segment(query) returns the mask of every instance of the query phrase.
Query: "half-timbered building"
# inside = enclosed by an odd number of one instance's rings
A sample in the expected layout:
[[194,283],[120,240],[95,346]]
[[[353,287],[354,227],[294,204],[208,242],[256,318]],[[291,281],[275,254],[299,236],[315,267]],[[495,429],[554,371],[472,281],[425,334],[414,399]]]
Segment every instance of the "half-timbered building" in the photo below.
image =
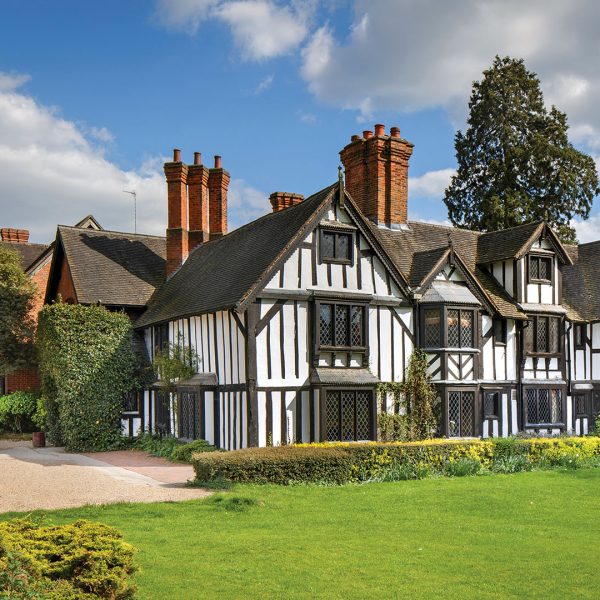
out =
[[[227,232],[227,192],[229,176],[216,156],[214,169],[203,166],[197,152],[192,166],[182,162],[179,150],[165,166],[168,192],[168,223],[165,246],[163,262],[148,256],[149,240],[129,239],[120,250],[136,249],[135,266],[125,266],[123,256],[110,253],[119,234],[90,233],[88,241],[63,227],[59,232],[71,274],[78,273],[76,264],[95,251],[128,271],[120,305],[136,296],[134,322],[151,358],[171,342],[192,347],[198,358],[196,375],[178,384],[178,419],[171,420],[168,393],[159,382],[143,393],[135,419],[127,422],[129,432],[140,426],[190,439],[202,438],[225,449],[303,442],[376,439],[378,411],[393,410],[389,401],[377,402],[375,390],[380,382],[402,382],[413,348],[422,348],[428,356],[429,373],[440,395],[440,435],[452,437],[506,436],[523,431],[552,435],[569,431],[586,434],[600,408],[600,309],[597,279],[599,243],[565,247],[546,223],[533,223],[497,232],[483,233],[408,220],[408,163],[414,147],[393,127],[387,135],[382,124],[353,138],[340,154],[345,177],[309,197],[278,191],[271,195],[272,212],[234,231]],[[152,258],[151,277],[140,266]],[[75,241],[86,246],[72,253]],[[162,278],[156,274],[159,263],[165,272]],[[132,272],[140,279],[138,294]]]

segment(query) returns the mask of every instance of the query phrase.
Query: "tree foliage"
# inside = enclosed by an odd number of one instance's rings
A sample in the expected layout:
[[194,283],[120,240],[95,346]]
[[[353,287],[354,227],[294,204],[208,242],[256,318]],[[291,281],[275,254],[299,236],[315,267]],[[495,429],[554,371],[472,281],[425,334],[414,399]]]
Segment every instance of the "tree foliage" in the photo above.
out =
[[461,130],[454,136],[458,169],[445,193],[445,201],[450,219],[454,225],[481,231],[495,231],[524,223],[544,220],[550,223],[564,241],[575,241],[575,232],[569,223],[574,216],[587,219],[594,198],[600,191],[595,163],[591,157],[575,149],[568,140],[566,115],[553,106],[547,111],[537,75],[527,70],[522,60],[496,56],[490,69],[484,71],[482,80],[474,83],[469,105],[468,126],[464,134]]
[[19,369],[30,367],[35,363],[35,349],[33,343],[35,328],[35,321],[32,315],[33,302],[36,291],[35,285],[23,270],[21,266],[19,255],[13,250],[4,246],[0,246],[0,375],[5,375]]
[[38,343],[40,361],[39,368],[47,412],[47,429],[52,443],[63,443],[67,449],[76,451],[107,450],[118,446],[121,439],[121,417],[124,395],[139,384],[141,365],[132,344],[132,329],[130,319],[123,313],[111,312],[100,306],[87,306],[58,303],[45,306],[39,314]]

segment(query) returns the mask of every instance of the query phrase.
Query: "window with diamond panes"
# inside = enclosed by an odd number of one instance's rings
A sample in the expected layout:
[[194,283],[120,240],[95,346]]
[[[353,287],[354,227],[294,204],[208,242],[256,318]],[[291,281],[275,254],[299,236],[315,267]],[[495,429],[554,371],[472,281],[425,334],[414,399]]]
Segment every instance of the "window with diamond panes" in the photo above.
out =
[[459,310],[447,310],[447,346],[450,347],[456,348],[460,346]]
[[529,280],[533,282],[543,282],[548,283],[552,281],[552,257],[530,256],[529,261]]
[[364,322],[365,307],[353,305],[321,303],[319,307],[319,340],[320,346],[329,347],[359,349],[364,349],[366,345],[365,341]]
[[368,440],[372,438],[372,395],[371,391],[353,390],[328,390],[326,394],[326,441],[355,441]]
[[335,308],[335,345],[341,347],[349,346],[349,338],[348,315],[349,307],[344,305],[337,305]]
[[584,349],[585,331],[585,325],[581,324],[576,324],[574,329],[574,333],[575,347],[578,349]]
[[353,237],[351,233],[334,231],[321,231],[321,260],[324,262],[329,262],[352,263],[352,243]]
[[546,353],[557,354],[560,350],[560,319],[555,317],[541,316],[535,316],[531,318],[529,325],[525,328],[525,348],[527,352],[534,353]]
[[499,392],[484,392],[484,417],[497,417],[499,413],[499,400],[500,396]]
[[587,415],[587,398],[585,394],[576,394],[575,397],[575,413],[577,416],[582,415]]
[[332,321],[333,305],[325,304],[320,304],[320,326],[319,337],[321,345],[329,346],[333,346],[333,323]]
[[179,393],[178,405],[179,415],[179,437],[192,440],[197,439],[200,435],[200,415],[198,394],[194,392],[183,391]]
[[434,309],[424,309],[424,343],[425,347],[432,348],[441,347],[440,325],[441,323],[440,308]]
[[560,390],[552,389],[540,389],[530,388],[525,390],[526,414],[527,424],[533,425],[544,424],[557,424],[562,423],[562,398]]
[[448,433],[449,437],[470,437],[474,435],[474,392],[452,391],[448,393]]
[[446,347],[453,348],[473,348],[473,310],[447,309],[447,340]]

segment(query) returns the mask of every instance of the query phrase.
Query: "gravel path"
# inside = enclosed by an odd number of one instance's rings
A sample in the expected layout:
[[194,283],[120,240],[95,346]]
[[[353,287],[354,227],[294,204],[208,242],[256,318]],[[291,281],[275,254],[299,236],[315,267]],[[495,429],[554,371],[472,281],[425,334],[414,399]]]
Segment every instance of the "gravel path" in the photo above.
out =
[[132,502],[180,501],[204,497],[212,493],[206,490],[183,487],[186,479],[171,477],[166,481],[177,479],[176,483],[165,483],[129,468],[124,468],[84,455],[64,453],[60,448],[33,449],[30,443],[13,443],[0,445],[0,512],[65,508],[93,504]]

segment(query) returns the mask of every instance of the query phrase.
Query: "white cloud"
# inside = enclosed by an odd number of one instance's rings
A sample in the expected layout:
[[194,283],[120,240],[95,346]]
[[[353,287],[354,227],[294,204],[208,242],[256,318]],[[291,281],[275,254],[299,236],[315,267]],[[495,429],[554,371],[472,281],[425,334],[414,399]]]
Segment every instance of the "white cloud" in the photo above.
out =
[[97,140],[101,142],[108,143],[114,142],[115,138],[113,134],[105,127],[91,127],[89,130],[90,135]]
[[17,89],[30,80],[30,76],[26,74],[8,73],[0,72],[0,92],[12,91]]
[[447,168],[445,169],[430,171],[418,177],[409,177],[409,193],[411,197],[418,198],[430,198],[440,200],[444,195],[445,190],[448,186],[452,177],[455,173],[455,169]]
[[600,240],[600,215],[593,215],[587,221],[573,220],[571,221],[571,225],[575,228],[579,242],[583,243]]
[[229,229],[234,229],[269,212],[271,208],[267,195],[261,191],[251,186],[244,179],[233,179],[230,184],[228,195],[228,223]]
[[240,1],[225,2],[216,7],[213,13],[215,17],[224,21],[230,26],[235,42],[239,49],[244,60],[259,60],[271,58],[285,54],[297,47],[307,35],[308,31],[305,19],[290,7],[280,6],[268,0],[238,0]]
[[[46,107],[29,96],[13,91],[0,91],[0,226],[30,229],[32,241],[51,241],[57,224],[73,224],[89,213],[93,214],[105,228],[124,231],[133,231],[133,205],[131,197],[122,190],[135,190],[137,194],[137,223],[139,232],[164,235],[166,224],[166,186],[162,169],[163,157],[148,157],[136,170],[124,170],[106,158],[103,148],[97,142],[110,141],[112,134],[106,129],[80,126],[60,116],[57,110]],[[234,179],[231,183],[231,199],[229,217],[233,227],[269,211],[269,205],[265,195],[244,182]],[[98,141],[92,144],[85,134],[92,136]]]
[[303,122],[310,125],[314,125],[317,121],[317,118],[315,114],[302,111],[299,111],[296,113],[299,119]]
[[600,113],[597,109],[597,99],[600,95],[600,75],[595,58],[600,53],[600,39],[597,34],[600,23],[600,4],[591,0],[564,1],[560,0],[502,0],[456,0],[452,2],[432,0],[355,0],[353,21],[346,36],[335,35],[327,25],[311,33],[302,53],[302,74],[311,92],[321,101],[339,107],[357,110],[359,121],[383,110],[412,111],[435,107],[444,108],[454,123],[463,124],[473,80],[481,78],[482,70],[488,67],[496,54],[523,57],[528,68],[538,73],[548,100],[567,112],[572,125],[590,124],[600,132]]
[[271,74],[259,82],[254,91],[254,95],[259,95],[271,87],[274,80],[274,75]]
[[155,17],[160,23],[169,28],[179,30],[186,31],[192,34],[196,32],[201,22],[209,17],[210,11],[217,3],[217,0],[156,0],[156,6]]

